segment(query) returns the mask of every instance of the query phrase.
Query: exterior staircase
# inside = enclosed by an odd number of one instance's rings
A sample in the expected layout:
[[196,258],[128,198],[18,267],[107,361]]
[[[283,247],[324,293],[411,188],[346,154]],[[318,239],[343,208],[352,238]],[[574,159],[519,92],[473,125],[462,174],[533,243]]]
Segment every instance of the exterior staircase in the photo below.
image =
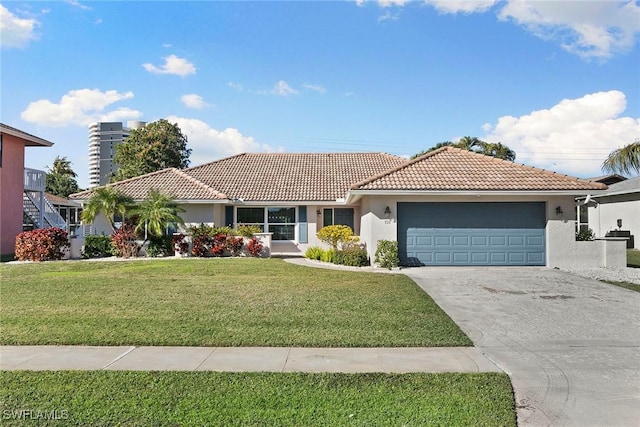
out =
[[23,211],[26,217],[33,223],[35,228],[41,228],[56,227],[67,231],[67,223],[53,206],[46,198],[44,194],[45,186],[45,172],[37,170],[25,168],[25,175],[23,198]]

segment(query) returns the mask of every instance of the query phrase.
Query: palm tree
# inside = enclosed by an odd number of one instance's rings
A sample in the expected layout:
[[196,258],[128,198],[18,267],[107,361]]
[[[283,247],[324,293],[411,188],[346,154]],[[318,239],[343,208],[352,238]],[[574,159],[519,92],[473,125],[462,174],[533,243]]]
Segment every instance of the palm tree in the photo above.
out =
[[153,236],[159,237],[163,235],[164,230],[168,224],[175,223],[184,224],[184,222],[177,212],[186,212],[183,208],[179,207],[175,201],[169,196],[164,194],[159,191],[153,189],[149,191],[147,198],[138,205],[132,210],[132,214],[138,216],[138,223],[135,230],[137,232],[144,230],[146,227],[146,231]]
[[516,157],[516,153],[507,146],[503,145],[503,144],[499,142],[497,143],[483,143],[480,153],[491,156],[501,159],[510,161],[514,161]]
[[73,170],[71,167],[72,162],[65,157],[61,157],[57,156],[54,160],[51,168],[47,168],[51,174],[76,178],[77,174]]
[[127,209],[131,206],[132,200],[130,197],[124,195],[114,188],[108,186],[97,188],[89,199],[83,209],[82,216],[82,220],[88,223],[92,223],[99,214],[104,214],[107,218],[113,231],[115,232],[115,215],[118,214],[122,217],[123,223],[125,222],[125,216]]
[[485,143],[476,137],[464,136],[456,143],[452,146],[459,148],[470,151],[477,151],[475,147],[481,147]]
[[623,175],[640,174],[640,139],[638,139],[633,142],[619,149],[612,151],[602,165],[602,170],[612,173],[618,173]]

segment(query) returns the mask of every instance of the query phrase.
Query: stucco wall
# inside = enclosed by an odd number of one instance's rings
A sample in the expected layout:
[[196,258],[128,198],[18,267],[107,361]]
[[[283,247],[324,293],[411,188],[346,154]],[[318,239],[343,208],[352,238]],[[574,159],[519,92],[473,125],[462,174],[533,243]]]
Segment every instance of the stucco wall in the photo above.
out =
[[617,230],[617,219],[622,219],[622,230],[629,230],[634,237],[634,247],[640,250],[640,193],[633,194],[603,197],[596,199],[600,204],[596,207],[589,207],[588,212],[588,224],[597,237],[604,237],[608,231]]
[[24,167],[24,141],[9,134],[2,134],[2,165],[0,168],[0,254],[4,255],[14,253],[15,245],[15,237],[22,231],[23,215]]

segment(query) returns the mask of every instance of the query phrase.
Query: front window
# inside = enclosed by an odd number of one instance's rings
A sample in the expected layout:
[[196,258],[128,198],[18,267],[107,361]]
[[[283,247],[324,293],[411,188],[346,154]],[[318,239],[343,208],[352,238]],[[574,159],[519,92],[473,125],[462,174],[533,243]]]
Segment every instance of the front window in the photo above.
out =
[[264,231],[265,229],[265,223],[264,208],[237,208],[237,225],[250,225],[258,227]]
[[270,233],[273,233],[272,240],[295,240],[295,208],[291,207],[287,208],[267,208],[268,214],[268,229]]
[[295,207],[270,207],[266,208],[258,207],[237,207],[237,225],[250,225],[259,227],[262,230],[271,233],[273,241],[295,240],[295,234],[296,218]]

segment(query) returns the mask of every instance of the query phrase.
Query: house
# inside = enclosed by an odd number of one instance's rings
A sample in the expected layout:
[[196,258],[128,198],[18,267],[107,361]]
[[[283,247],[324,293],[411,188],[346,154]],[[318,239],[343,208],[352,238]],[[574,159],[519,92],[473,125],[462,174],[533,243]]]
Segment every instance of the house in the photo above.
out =
[[[628,240],[629,248],[640,249],[640,176],[611,184],[606,191],[598,194],[591,195],[588,200],[584,197],[578,198],[579,204],[587,207],[586,218],[581,217],[580,223],[586,223],[597,237],[633,237]],[[583,209],[580,216],[584,215],[585,210]]]
[[38,228],[44,226],[61,225],[53,213],[49,215],[51,207],[47,205],[44,195],[45,185],[45,171],[24,168],[25,147],[51,147],[53,143],[10,126],[0,123],[0,255],[7,256],[14,253],[15,241],[16,236],[23,231],[23,218],[27,217]]
[[[247,223],[261,227],[273,237],[272,253],[301,254],[310,246],[320,245],[315,234],[324,226],[334,224],[350,225],[365,245],[372,259],[379,240],[398,240],[401,262],[406,265],[516,265],[569,266],[575,259],[575,197],[604,192],[604,185],[451,147],[444,147],[412,160],[381,153],[290,154],[286,153],[242,154],[184,170],[168,169],[112,184],[117,189],[137,200],[143,199],[150,189],[157,189],[173,196],[186,211],[183,217],[185,222],[235,226]],[[91,196],[92,189],[70,196],[83,202]],[[105,221],[96,223],[94,232],[109,232]]]

